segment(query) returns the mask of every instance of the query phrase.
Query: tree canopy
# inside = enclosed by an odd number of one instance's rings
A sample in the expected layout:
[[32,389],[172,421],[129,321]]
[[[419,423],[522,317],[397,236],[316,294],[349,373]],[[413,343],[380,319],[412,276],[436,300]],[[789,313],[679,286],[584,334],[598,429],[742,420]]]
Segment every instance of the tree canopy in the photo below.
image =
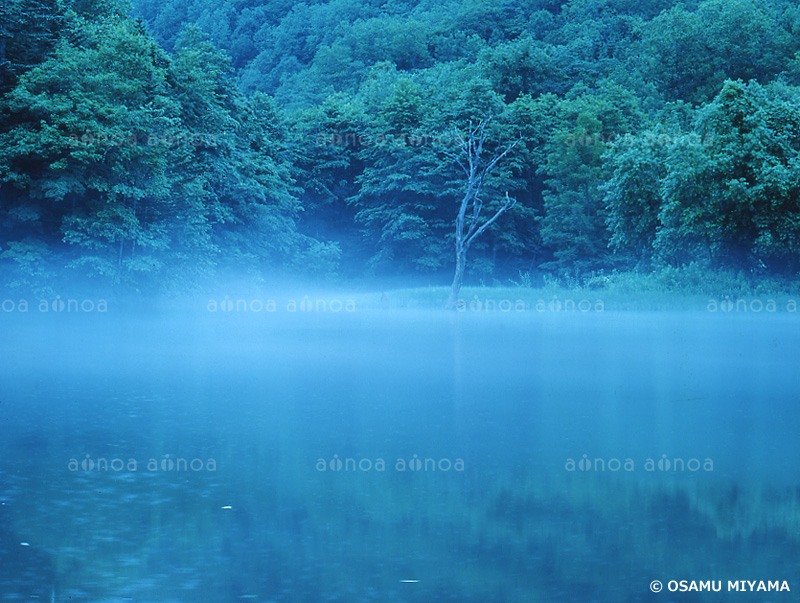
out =
[[5,0],[0,9],[0,278],[7,286],[30,287],[64,268],[74,275],[140,288],[182,288],[227,270],[261,274],[279,272],[348,279],[367,274],[415,276],[453,274],[454,215],[464,194],[451,133],[494,116],[486,142],[499,150],[518,138],[521,142],[487,180],[486,193],[501,202],[506,191],[516,202],[514,211],[501,214],[471,248],[465,279],[488,284],[513,278],[522,272],[586,278],[599,271],[681,265],[700,260],[709,266],[794,277],[798,274],[798,160],[800,121],[800,9],[788,1],[712,0],[634,2],[630,0],[383,2],[369,0],[287,1],[136,0],[130,5],[114,0]]

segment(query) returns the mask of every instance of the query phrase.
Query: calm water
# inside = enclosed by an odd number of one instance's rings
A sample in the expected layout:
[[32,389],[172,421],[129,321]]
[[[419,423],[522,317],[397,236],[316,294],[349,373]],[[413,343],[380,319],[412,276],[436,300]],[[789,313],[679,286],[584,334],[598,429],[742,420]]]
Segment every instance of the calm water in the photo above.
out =
[[711,315],[706,313],[456,314],[401,312],[248,315],[181,312],[128,315],[1,315],[0,319],[0,601],[365,602],[407,601],[620,603],[643,601],[720,601],[720,594],[651,594],[651,580],[788,580],[792,593],[732,596],[748,601],[790,601],[800,589],[800,370],[800,318],[792,314]]

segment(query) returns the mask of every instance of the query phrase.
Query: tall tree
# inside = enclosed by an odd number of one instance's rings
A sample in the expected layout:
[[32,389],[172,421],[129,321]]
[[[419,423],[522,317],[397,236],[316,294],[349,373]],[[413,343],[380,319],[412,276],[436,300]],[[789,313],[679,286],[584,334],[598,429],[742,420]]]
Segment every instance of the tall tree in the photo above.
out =
[[579,276],[610,265],[611,259],[608,247],[610,237],[607,226],[607,210],[603,202],[603,195],[599,188],[603,182],[603,157],[609,142],[637,128],[641,120],[641,112],[635,97],[620,87],[607,84],[599,90],[582,89],[579,96],[562,100],[556,108],[557,125],[546,146],[547,157],[543,172],[547,175],[541,231],[544,243],[552,249],[553,260],[542,265],[543,268],[557,271],[563,276]]
[[800,187],[797,176],[800,166],[800,90],[779,83],[764,87],[755,82],[726,81],[718,96],[699,111],[696,127],[708,144],[684,146],[672,151],[668,164],[668,170],[661,187],[663,204],[659,218],[661,223],[654,245],[665,259],[684,258],[687,251],[696,250],[696,255],[706,255],[713,263],[744,268],[757,272],[763,270],[796,274],[800,249]]
[[522,139],[517,140],[503,149],[498,149],[488,156],[485,145],[487,141],[487,127],[492,120],[490,116],[474,125],[471,121],[465,135],[454,128],[453,133],[458,145],[459,154],[447,153],[463,171],[466,177],[466,189],[460,203],[455,223],[455,270],[450,292],[446,305],[447,309],[455,309],[463,280],[469,248],[478,236],[484,233],[502,214],[513,207],[516,201],[505,194],[505,199],[499,207],[487,210],[493,214],[487,219],[482,192],[487,176],[511,151]]
[[94,23],[78,17],[54,51],[54,56],[21,76],[15,88],[2,99],[3,111],[15,125],[0,134],[0,183],[6,184],[0,213],[0,236],[8,241],[1,264],[26,270],[31,256],[46,257],[50,251],[63,252],[61,258],[79,273],[137,286],[149,282],[158,287],[183,287],[225,265],[257,270],[309,259],[322,269],[336,262],[336,248],[298,235],[294,222],[299,206],[291,191],[291,177],[277,112],[262,95],[245,100],[228,76],[226,59],[193,28],[184,33],[174,59],[160,50],[136,21],[113,15]]

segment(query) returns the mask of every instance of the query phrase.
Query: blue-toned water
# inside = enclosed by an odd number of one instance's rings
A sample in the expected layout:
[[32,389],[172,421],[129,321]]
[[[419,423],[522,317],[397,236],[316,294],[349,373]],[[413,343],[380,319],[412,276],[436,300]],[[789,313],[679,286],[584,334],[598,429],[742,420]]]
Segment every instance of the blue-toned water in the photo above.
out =
[[734,315],[691,313],[451,314],[409,311],[365,311],[317,314],[219,314],[190,311],[72,315],[11,314],[0,317],[0,601],[361,602],[409,601],[615,603],[645,601],[718,601],[724,594],[649,592],[651,580],[692,580],[788,580],[792,593],[733,594],[745,601],[790,601],[800,589],[800,353],[800,318],[791,313]]

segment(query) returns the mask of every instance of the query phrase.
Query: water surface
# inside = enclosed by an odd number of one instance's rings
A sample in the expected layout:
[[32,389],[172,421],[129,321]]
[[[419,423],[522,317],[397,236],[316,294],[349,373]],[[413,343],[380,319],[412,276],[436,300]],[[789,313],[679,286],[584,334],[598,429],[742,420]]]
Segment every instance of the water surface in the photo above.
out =
[[[336,313],[214,314],[192,309],[171,312],[4,316],[0,349],[0,596],[2,601],[314,601],[517,601],[604,602],[668,600],[669,594],[651,595],[648,585],[655,579],[778,579],[795,583],[800,512],[799,319],[793,315],[713,315],[706,313],[449,314],[415,311],[364,311]],[[688,593],[680,601],[717,601],[711,595]]]

